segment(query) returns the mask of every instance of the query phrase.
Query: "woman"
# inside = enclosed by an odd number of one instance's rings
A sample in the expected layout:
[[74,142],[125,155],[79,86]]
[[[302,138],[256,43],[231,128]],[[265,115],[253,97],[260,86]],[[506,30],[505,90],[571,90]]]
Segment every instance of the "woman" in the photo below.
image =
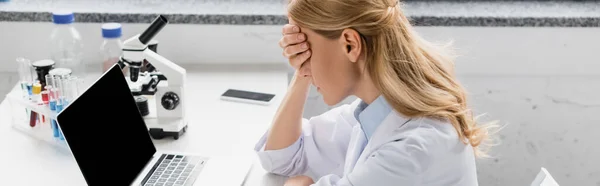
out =
[[[280,43],[292,66],[296,68],[296,74],[268,132],[256,147],[263,167],[270,172],[291,177],[285,185],[382,186],[386,185],[469,186],[478,185],[476,176],[475,157],[483,154],[479,145],[487,139],[487,126],[477,125],[467,105],[465,91],[456,80],[450,58],[417,35],[402,12],[396,0],[292,0],[288,6],[289,25],[284,26],[284,35]],[[311,83],[316,86],[327,105],[334,105],[350,95],[355,95],[360,99],[351,104],[338,107],[318,116],[308,119],[302,119],[303,108]]]

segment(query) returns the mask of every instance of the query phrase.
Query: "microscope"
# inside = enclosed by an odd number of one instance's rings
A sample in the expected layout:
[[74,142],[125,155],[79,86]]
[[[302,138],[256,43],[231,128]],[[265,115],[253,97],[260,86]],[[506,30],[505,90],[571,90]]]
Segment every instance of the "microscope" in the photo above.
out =
[[[160,139],[170,136],[177,139],[186,132],[188,123],[186,118],[185,97],[184,88],[186,77],[186,70],[169,60],[148,48],[148,44],[153,38],[169,21],[163,16],[159,15],[144,32],[126,40],[123,44],[123,53],[118,63],[121,69],[128,67],[130,76],[128,81],[130,85],[134,84],[150,86],[142,88],[152,93],[155,104],[156,112],[156,117],[148,116],[143,117],[149,130],[150,135],[155,139]],[[149,72],[139,73],[145,59],[157,72]],[[139,79],[142,83],[137,83]]]

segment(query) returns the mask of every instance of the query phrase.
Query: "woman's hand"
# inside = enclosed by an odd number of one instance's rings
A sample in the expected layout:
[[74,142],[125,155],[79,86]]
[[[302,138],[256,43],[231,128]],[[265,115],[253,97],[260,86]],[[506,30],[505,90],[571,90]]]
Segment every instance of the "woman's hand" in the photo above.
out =
[[284,186],[308,186],[312,184],[314,184],[314,182],[311,177],[305,176],[297,176],[289,179],[285,182]]
[[295,25],[287,24],[283,28],[283,36],[279,42],[280,47],[284,49],[283,54],[287,59],[288,57],[290,65],[296,70],[296,75],[303,77],[311,76],[310,69],[310,65],[308,61],[311,55],[308,43],[306,40],[306,35],[300,32],[300,27]]

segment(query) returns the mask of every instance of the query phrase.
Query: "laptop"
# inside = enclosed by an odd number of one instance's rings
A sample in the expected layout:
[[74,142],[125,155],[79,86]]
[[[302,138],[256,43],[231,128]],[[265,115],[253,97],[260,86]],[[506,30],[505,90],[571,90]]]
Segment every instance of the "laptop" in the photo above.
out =
[[57,121],[67,144],[87,184],[91,186],[101,185],[172,186],[229,185],[242,185],[252,163],[251,154],[227,157],[207,157],[199,155],[180,152],[159,152],[154,145],[144,121],[138,109],[125,78],[118,65],[114,65],[111,69],[106,72],[83,93],[57,116]]

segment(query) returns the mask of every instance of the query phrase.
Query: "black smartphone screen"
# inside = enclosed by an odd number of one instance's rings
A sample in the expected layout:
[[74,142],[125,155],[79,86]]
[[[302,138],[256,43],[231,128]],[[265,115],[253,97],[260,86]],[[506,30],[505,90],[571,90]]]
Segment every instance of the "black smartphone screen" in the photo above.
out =
[[244,99],[254,100],[259,101],[268,102],[272,99],[273,99],[275,95],[273,94],[262,93],[247,91],[231,89],[228,89],[224,94],[223,92],[222,96],[227,97],[239,98]]

